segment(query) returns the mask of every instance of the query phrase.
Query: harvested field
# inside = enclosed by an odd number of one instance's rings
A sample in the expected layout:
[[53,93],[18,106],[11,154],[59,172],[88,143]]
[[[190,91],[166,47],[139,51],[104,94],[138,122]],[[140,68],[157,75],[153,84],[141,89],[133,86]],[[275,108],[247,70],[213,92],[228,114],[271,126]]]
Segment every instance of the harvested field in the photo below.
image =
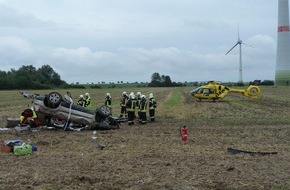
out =
[[[37,132],[25,135],[16,135],[13,131],[1,133],[1,140],[11,139],[30,140],[39,150],[30,155],[22,156],[16,156],[11,153],[1,153],[0,166],[0,189],[67,190],[75,189],[136,190],[166,189],[177,190],[252,190],[260,189],[279,190],[290,189],[290,95],[290,87],[262,87],[261,96],[255,100],[249,99],[238,94],[231,94],[221,101],[213,103],[209,101],[197,102],[189,94],[191,87],[182,88],[145,88],[123,89],[105,89],[89,90],[95,107],[103,104],[105,92],[110,92],[113,97],[113,116],[119,116],[119,97],[123,91],[134,92],[140,91],[148,96],[149,92],[153,92],[158,104],[156,112],[156,122],[143,125],[136,123],[132,127],[123,122],[120,129],[112,130],[97,131],[97,141],[91,138],[93,134],[91,130],[77,132],[41,129]],[[2,91],[0,95],[1,101],[1,126],[6,126],[6,117],[18,117],[23,110],[30,104],[31,100],[21,97],[17,91]],[[226,149],[230,147],[248,151],[261,152],[278,152],[278,154],[272,155],[229,154]],[[186,125],[189,130],[189,138],[187,142],[182,142],[180,136],[180,127]],[[83,91],[79,90],[70,90],[75,101]],[[50,91],[33,91],[32,93],[46,94]],[[63,95],[66,90],[59,90]],[[102,145],[105,149],[99,149]]]

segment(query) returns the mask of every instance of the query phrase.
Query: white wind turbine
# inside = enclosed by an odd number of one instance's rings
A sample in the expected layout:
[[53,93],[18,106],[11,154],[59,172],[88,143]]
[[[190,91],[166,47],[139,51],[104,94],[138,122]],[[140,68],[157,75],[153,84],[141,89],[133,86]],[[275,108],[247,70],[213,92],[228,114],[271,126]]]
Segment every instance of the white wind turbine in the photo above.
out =
[[242,70],[242,48],[241,46],[242,44],[250,47],[254,47],[249,45],[248,45],[242,42],[242,41],[239,36],[239,28],[238,31],[238,40],[236,44],[224,55],[226,55],[238,45],[239,45],[239,81],[237,82],[242,83],[243,83]]

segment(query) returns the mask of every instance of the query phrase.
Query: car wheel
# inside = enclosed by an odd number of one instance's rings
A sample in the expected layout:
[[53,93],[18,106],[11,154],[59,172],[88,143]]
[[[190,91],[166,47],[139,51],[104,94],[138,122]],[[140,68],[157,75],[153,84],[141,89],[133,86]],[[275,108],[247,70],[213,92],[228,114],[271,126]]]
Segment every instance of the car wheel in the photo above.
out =
[[111,115],[111,110],[108,106],[104,105],[103,104],[100,108],[99,107],[97,112],[99,113],[100,116],[108,117],[107,116]]
[[47,99],[48,105],[48,107],[53,108],[57,108],[60,104],[62,100],[62,96],[57,92],[52,92],[48,95]]

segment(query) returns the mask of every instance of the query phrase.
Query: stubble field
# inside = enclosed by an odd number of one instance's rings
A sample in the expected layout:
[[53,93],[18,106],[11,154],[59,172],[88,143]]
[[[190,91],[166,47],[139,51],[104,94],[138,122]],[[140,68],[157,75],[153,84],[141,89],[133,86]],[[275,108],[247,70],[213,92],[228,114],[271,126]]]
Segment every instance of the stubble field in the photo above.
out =
[[[25,135],[16,135],[13,131],[0,133],[0,140],[19,139],[25,141],[30,141],[37,146],[38,150],[30,155],[16,156],[11,153],[0,153],[0,189],[66,190],[79,189],[122,190],[126,189],[135,190],[167,189],[176,190],[233,190],[254,190],[259,189],[282,190],[290,189],[290,91],[290,87],[262,87],[261,96],[255,100],[249,99],[238,94],[230,94],[223,100],[215,103],[207,101],[198,102],[189,95],[192,88],[185,87],[181,88],[144,88],[122,89],[92,89],[88,90],[92,98],[94,108],[103,104],[105,93],[110,92],[113,98],[113,116],[119,116],[119,98],[123,91],[135,92],[139,91],[147,96],[152,91],[158,103],[156,114],[156,122],[140,125],[136,122],[132,127],[123,122],[120,129],[97,131],[97,140],[92,140],[93,131],[87,130],[79,132],[42,129],[37,132]],[[31,104],[31,100],[21,97],[18,91],[0,91],[0,119],[1,127],[5,127],[7,117],[19,117],[20,113]],[[227,148],[235,148],[248,151],[267,152],[278,152],[278,154],[270,155],[228,154]],[[189,130],[189,138],[187,142],[182,142],[180,136],[180,127],[186,125]],[[70,90],[75,102],[80,94],[85,94],[85,90]],[[46,94],[51,91],[28,91],[32,93]],[[58,90],[64,95],[66,90]],[[104,146],[102,150],[97,147]]]

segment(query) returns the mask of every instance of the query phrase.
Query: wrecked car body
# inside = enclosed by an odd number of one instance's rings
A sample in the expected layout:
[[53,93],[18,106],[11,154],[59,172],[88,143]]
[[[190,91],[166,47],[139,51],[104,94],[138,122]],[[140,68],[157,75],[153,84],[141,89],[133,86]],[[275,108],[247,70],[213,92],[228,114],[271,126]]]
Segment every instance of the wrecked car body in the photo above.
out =
[[74,104],[72,98],[67,95],[62,96],[59,92],[52,92],[47,95],[34,95],[33,102],[33,107],[40,121],[45,124],[50,126],[54,124],[50,121],[56,118],[63,121],[70,121],[65,123],[67,124],[63,124],[64,130],[65,130],[68,124],[71,123],[88,127],[90,129],[114,129],[119,128],[121,120],[118,119],[111,116],[112,113],[110,108],[108,106],[104,105],[94,110],[92,110],[76,104]]

